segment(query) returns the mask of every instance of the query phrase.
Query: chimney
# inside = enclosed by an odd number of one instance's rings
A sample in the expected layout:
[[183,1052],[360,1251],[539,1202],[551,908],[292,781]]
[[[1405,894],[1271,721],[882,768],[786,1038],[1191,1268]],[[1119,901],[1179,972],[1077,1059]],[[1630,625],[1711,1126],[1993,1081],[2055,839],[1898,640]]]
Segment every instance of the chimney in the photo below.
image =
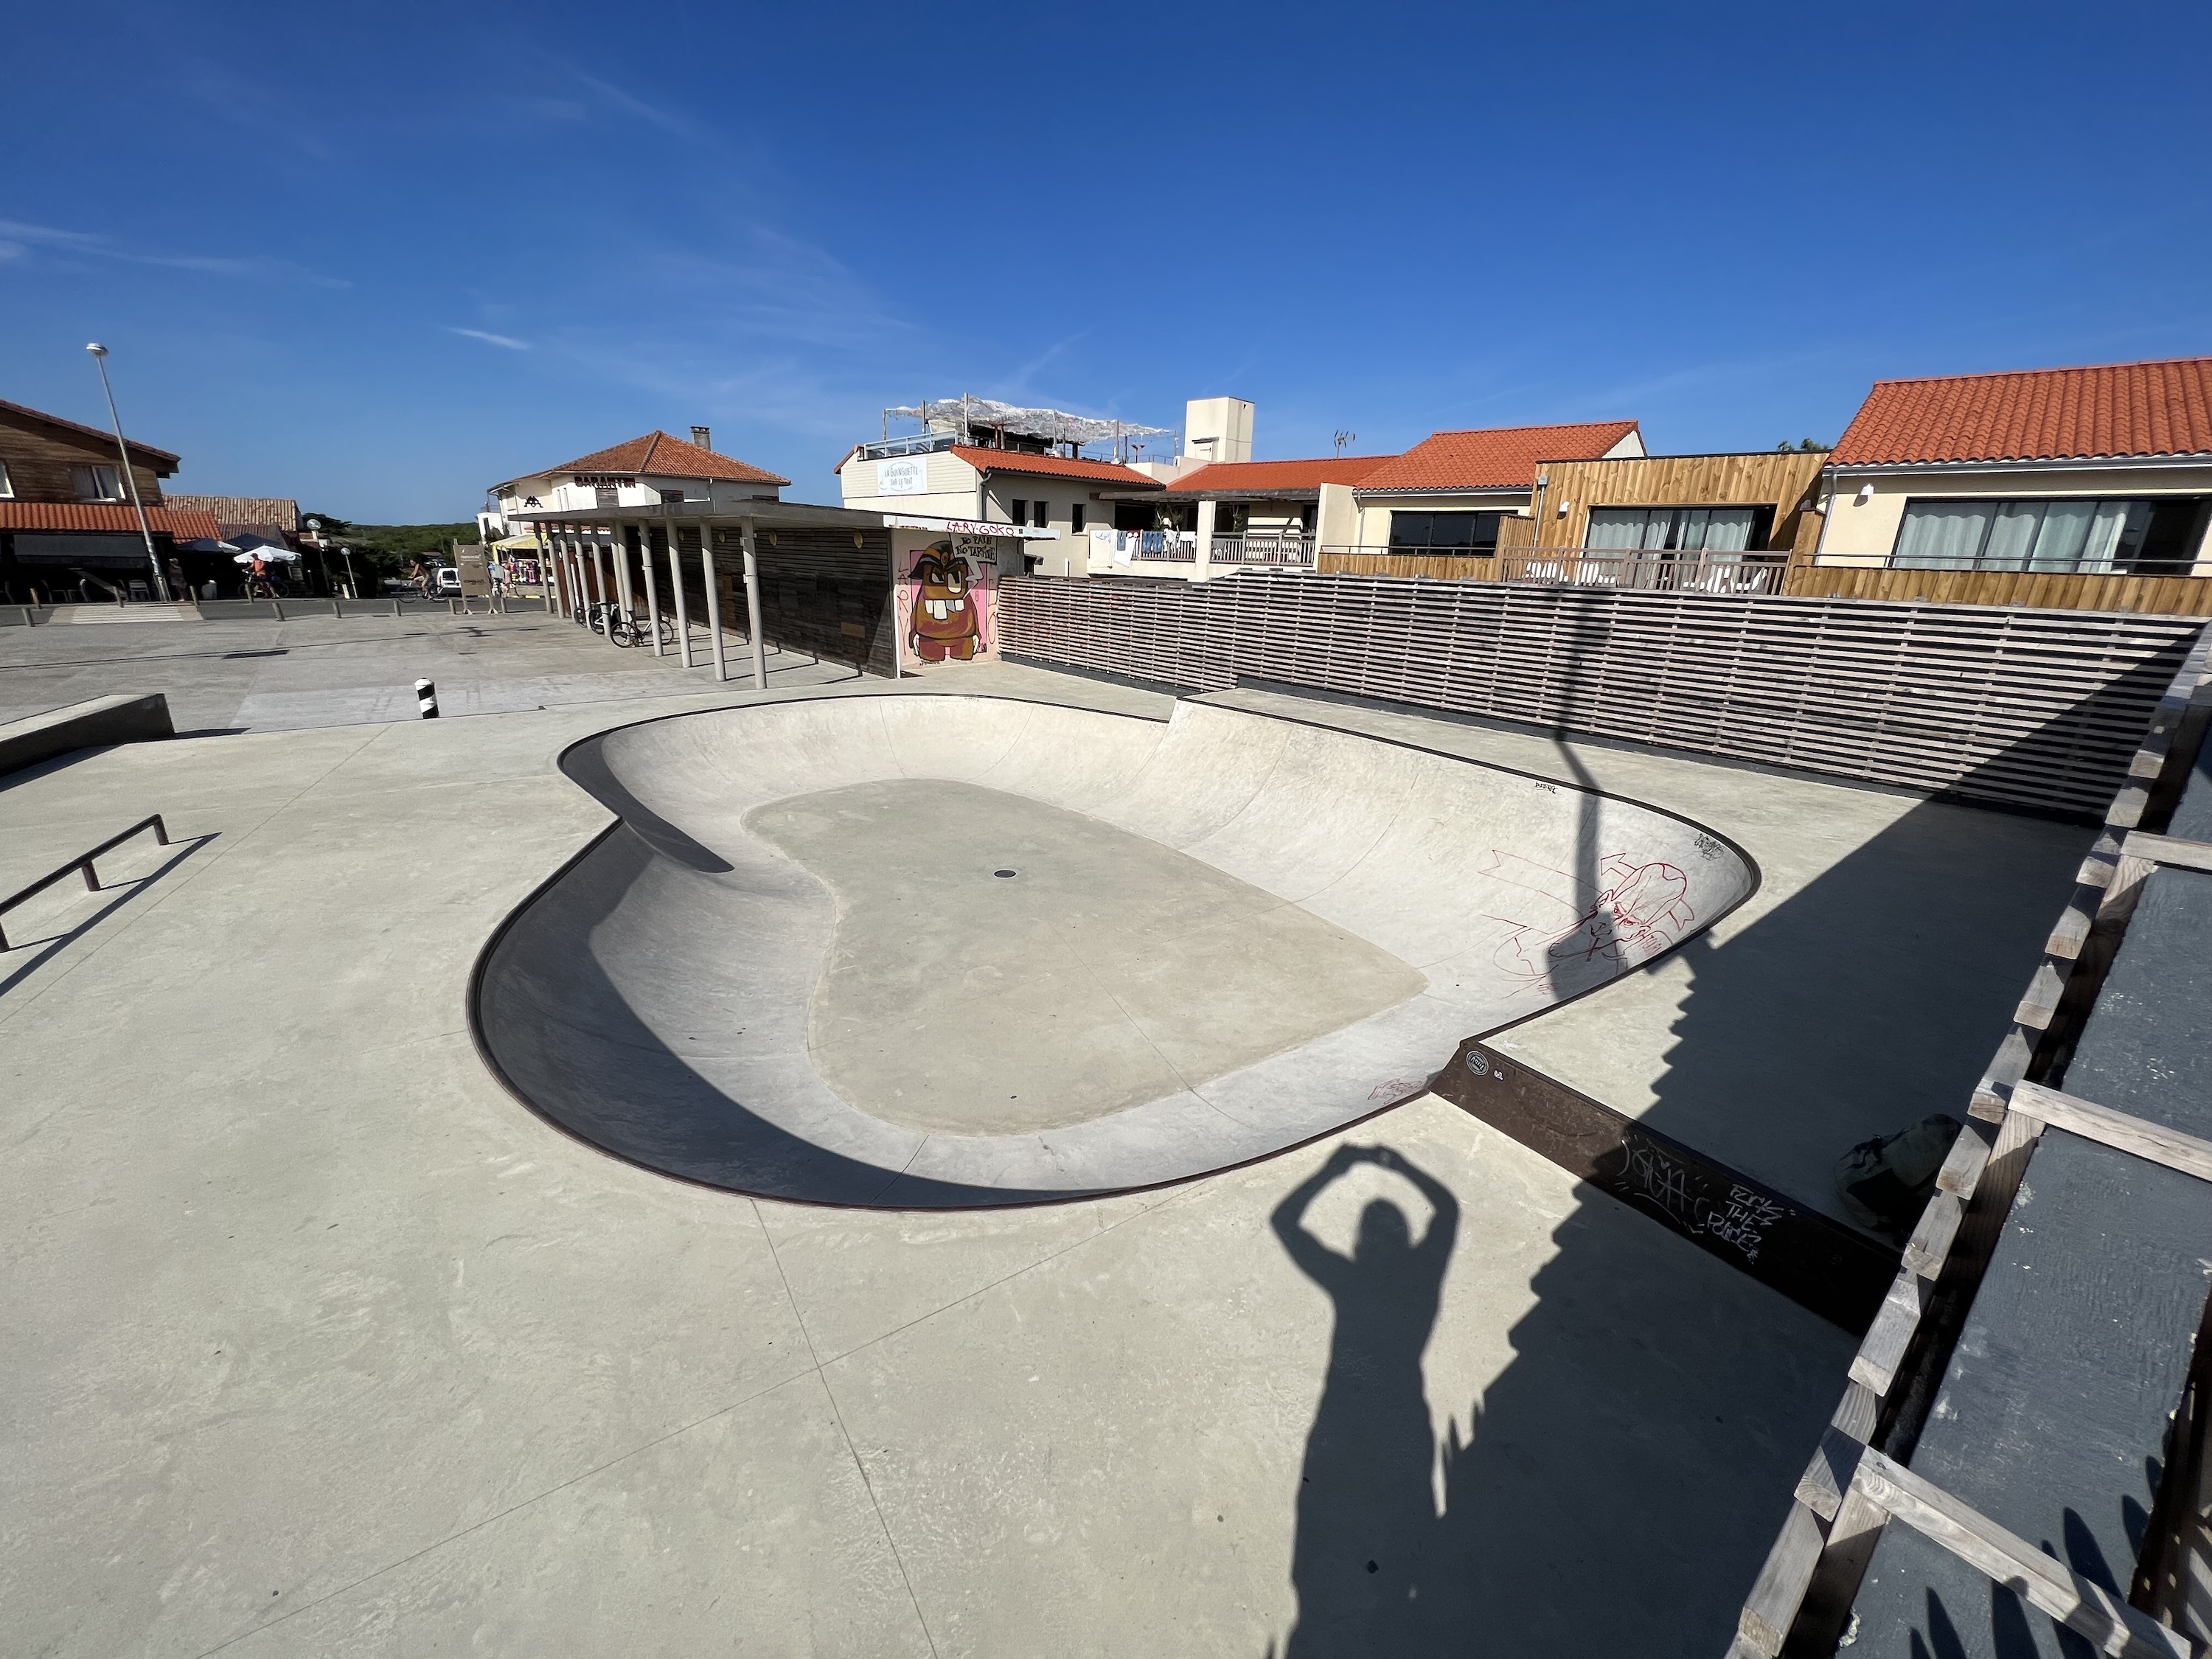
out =
[[690,427],[691,441],[698,448],[712,451],[710,427],[696,424]]

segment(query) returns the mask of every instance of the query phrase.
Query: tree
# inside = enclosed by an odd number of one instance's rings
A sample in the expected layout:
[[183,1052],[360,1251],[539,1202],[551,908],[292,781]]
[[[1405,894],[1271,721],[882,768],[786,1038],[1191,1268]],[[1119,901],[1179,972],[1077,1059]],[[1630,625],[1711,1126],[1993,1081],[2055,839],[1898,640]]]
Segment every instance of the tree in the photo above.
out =
[[1786,441],[1780,442],[1775,447],[1778,453],[1826,453],[1833,449],[1832,444],[1806,437],[1800,440],[1795,447]]

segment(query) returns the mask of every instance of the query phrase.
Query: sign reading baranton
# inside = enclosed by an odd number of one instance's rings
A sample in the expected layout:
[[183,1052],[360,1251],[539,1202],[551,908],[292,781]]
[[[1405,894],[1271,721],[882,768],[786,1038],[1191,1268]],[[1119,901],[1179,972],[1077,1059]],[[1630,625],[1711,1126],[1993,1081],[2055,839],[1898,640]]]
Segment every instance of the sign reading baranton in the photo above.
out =
[[878,494],[884,495],[915,495],[927,493],[927,460],[926,455],[883,459],[878,462]]

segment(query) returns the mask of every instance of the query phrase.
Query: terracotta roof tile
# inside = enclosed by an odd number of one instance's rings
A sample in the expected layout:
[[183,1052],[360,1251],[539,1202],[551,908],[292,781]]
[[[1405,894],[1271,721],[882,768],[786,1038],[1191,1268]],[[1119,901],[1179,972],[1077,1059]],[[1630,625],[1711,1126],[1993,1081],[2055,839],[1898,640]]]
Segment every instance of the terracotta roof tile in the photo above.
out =
[[757,466],[697,447],[663,431],[656,431],[546,470],[548,474],[581,472],[640,474],[787,485],[792,481]]
[[1322,484],[1356,484],[1399,456],[1370,456],[1210,464],[1176,480],[1171,487],[1175,491],[1231,495],[1240,490],[1280,490],[1316,489]]
[[[130,505],[0,501],[0,531],[82,531],[138,532],[139,526],[137,513]],[[218,537],[220,532],[213,515],[197,510],[149,506],[146,509],[149,522],[155,533],[168,533],[182,539]]]
[[1831,459],[1839,465],[2011,460],[2049,460],[2197,455],[2212,453],[2212,358],[2197,358],[1877,382],[1838,442]]
[[1599,458],[1638,428],[1634,420],[1439,432],[1366,476],[1358,486],[1362,491],[1377,491],[1533,487],[1539,462]]
[[223,523],[272,525],[291,533],[300,529],[300,517],[296,500],[290,498],[255,498],[164,492],[165,503],[170,507],[205,511]]
[[1022,473],[1044,477],[1104,483],[1139,489],[1162,488],[1158,481],[1121,465],[954,444],[948,451],[981,471]]

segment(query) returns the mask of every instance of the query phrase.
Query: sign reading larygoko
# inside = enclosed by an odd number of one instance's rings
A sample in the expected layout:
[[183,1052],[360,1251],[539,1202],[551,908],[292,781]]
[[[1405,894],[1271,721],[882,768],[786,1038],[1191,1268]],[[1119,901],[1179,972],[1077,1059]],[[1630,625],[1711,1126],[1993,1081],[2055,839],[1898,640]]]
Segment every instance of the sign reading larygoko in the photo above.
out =
[[922,494],[927,491],[927,459],[925,455],[883,459],[878,463],[878,492],[884,496]]

